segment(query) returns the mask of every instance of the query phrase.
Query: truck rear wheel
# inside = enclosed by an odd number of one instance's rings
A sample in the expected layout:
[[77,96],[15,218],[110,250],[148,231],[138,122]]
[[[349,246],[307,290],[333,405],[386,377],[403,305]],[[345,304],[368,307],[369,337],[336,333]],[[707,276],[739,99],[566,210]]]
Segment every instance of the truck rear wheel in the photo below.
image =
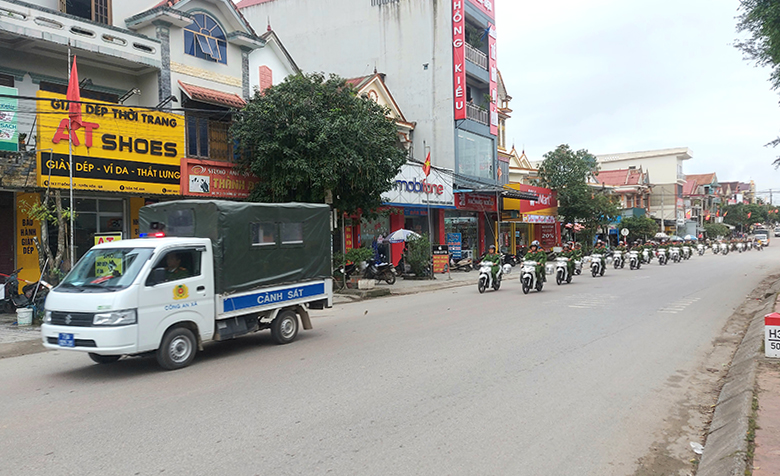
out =
[[287,344],[293,341],[297,335],[299,326],[297,314],[290,310],[286,310],[279,313],[279,315],[271,322],[271,333],[273,338],[277,344]]
[[121,355],[102,355],[94,353],[88,353],[89,357],[95,362],[99,364],[108,364],[117,362],[121,357]]
[[160,366],[167,370],[176,370],[188,366],[194,358],[197,350],[197,341],[192,331],[184,327],[175,327],[167,331],[162,340],[161,346],[156,353],[156,357]]

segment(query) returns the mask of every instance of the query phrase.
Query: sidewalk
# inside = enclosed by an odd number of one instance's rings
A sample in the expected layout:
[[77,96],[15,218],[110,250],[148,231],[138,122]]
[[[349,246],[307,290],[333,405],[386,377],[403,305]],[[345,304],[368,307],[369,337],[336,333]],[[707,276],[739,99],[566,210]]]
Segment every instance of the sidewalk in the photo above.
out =
[[31,353],[42,352],[45,350],[41,343],[40,327],[34,326],[29,326],[19,327],[16,323],[16,314],[0,314],[0,358],[12,357]]
[[[448,274],[436,274],[434,280],[428,280],[406,279],[398,277],[394,285],[389,285],[384,282],[377,282],[375,289],[379,290],[377,295],[405,295],[421,293],[462,286],[473,285],[476,287],[477,281],[479,275],[478,271],[473,270],[469,272],[457,271]],[[362,300],[365,299],[354,290],[348,290],[345,292],[338,292],[334,294],[334,304],[343,304]],[[505,277],[504,282],[512,280],[515,275],[511,274]],[[375,296],[364,297],[366,298],[377,297]]]

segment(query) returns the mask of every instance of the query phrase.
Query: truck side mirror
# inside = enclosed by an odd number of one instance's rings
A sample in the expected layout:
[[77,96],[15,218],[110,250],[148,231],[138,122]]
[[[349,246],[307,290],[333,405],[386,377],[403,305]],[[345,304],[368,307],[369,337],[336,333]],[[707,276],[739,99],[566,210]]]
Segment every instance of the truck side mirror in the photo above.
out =
[[165,268],[156,268],[152,270],[152,271],[147,282],[148,285],[154,286],[165,281],[166,279],[166,275]]

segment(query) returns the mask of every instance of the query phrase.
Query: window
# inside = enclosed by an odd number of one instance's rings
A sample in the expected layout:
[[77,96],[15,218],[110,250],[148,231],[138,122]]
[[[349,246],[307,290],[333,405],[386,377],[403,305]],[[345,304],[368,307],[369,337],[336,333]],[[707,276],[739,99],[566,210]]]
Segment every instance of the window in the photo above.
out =
[[172,236],[187,237],[195,235],[194,212],[191,208],[188,210],[179,210],[171,212],[168,215],[167,229],[165,231],[166,235]]
[[[176,249],[168,252],[158,260],[153,269],[157,269],[161,268],[165,269],[165,278],[164,282],[176,281],[201,275],[201,252],[193,249]],[[150,274],[145,285],[150,286],[159,283],[152,283]]]
[[457,130],[457,161],[458,173],[469,176],[487,179],[494,179],[494,144],[492,139],[481,136],[462,130]]
[[303,244],[303,223],[281,223],[281,232],[282,244]]
[[193,15],[194,19],[193,23],[184,29],[184,43],[185,53],[203,59],[217,62],[223,64],[227,64],[226,43],[225,34],[213,18],[203,13]]
[[[119,96],[115,94],[99,92],[87,89],[88,88],[80,87],[80,93],[82,100],[86,99],[90,99],[113,103],[117,103]],[[66,95],[67,93],[67,80],[60,84],[45,81],[41,81],[39,86],[40,90]]]
[[111,0],[59,0],[59,11],[72,15],[99,23],[108,25],[112,24],[111,5]]
[[251,223],[251,232],[252,246],[268,246],[276,244],[276,230],[275,224],[266,222],[267,223]]
[[187,149],[188,156],[193,157],[207,158],[213,160],[231,162],[233,157],[233,146],[229,133],[230,123],[228,122],[210,119],[206,116],[202,116],[187,114],[186,119]]

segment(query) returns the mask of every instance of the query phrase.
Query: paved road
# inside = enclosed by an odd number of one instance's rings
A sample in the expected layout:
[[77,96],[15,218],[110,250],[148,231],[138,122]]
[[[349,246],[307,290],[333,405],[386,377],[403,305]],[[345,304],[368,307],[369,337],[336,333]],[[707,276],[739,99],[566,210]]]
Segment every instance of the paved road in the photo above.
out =
[[542,293],[522,294],[515,274],[498,293],[478,294],[475,286],[345,305],[320,313],[313,331],[304,332],[291,346],[274,346],[267,332],[208,347],[190,368],[174,372],[161,372],[152,358],[128,358],[110,366],[93,365],[85,355],[54,352],[0,360],[0,474],[106,475],[194,474],[269,475],[304,474],[414,475],[614,475],[632,474],[682,394],[678,383],[696,368],[731,313],[762,278],[780,268],[780,243],[762,252],[699,257],[678,265],[644,267],[638,271],[609,269],[603,278],[580,277],[567,287],[549,283]]

